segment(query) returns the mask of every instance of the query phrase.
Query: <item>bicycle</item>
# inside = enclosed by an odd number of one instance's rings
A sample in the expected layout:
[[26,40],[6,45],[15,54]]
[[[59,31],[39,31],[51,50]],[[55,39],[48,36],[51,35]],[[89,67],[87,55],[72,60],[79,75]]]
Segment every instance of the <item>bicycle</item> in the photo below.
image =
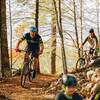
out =
[[[92,60],[96,59],[95,58],[95,55],[93,54],[89,54],[89,50],[83,50],[83,56],[78,59],[76,63],[76,70],[79,69],[83,68],[87,66],[92,62],[94,62]],[[94,55],[94,59],[93,58]],[[79,50],[80,50],[80,49],[79,48]]]
[[[25,87],[25,85],[27,77],[28,77],[30,82],[34,79],[36,75],[36,71],[33,67],[32,65],[34,64],[32,64],[34,57],[32,57],[32,52],[27,59],[27,56],[25,59],[24,57],[24,62],[22,71],[21,76],[21,86],[24,87]],[[19,52],[25,52],[25,50],[19,50]]]

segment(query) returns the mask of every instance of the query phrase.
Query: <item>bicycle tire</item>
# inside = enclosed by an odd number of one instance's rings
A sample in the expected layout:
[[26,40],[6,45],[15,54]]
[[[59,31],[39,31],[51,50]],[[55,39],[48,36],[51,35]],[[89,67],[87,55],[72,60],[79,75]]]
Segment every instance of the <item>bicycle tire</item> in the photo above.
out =
[[21,86],[24,87],[25,85],[26,80],[29,70],[28,66],[24,66],[22,71],[21,78]]
[[21,77],[21,86],[24,87],[25,85],[27,75],[22,74]]
[[83,58],[79,58],[76,63],[76,70],[83,68],[83,67],[86,63],[85,64],[85,59]]

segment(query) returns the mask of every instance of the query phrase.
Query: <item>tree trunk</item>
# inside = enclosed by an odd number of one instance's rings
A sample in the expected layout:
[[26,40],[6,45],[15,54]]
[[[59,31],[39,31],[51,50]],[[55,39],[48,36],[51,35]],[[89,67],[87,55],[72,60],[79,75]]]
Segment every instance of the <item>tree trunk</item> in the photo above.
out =
[[[36,0],[36,9],[35,22],[35,27],[37,27],[37,35],[38,33],[38,28],[39,26],[38,25],[39,21],[38,23],[39,15],[39,0]],[[38,63],[37,73],[40,73],[40,63]],[[39,61],[39,58],[38,59]]]
[[63,73],[67,73],[67,65],[66,58],[64,45],[64,41],[62,29],[62,24],[61,11],[61,1],[59,1],[59,16],[58,13],[56,5],[56,1],[54,0],[53,1],[56,14],[57,22],[58,29],[61,40],[61,47],[62,57],[63,69]]
[[96,6],[97,18],[97,31],[99,39],[99,44],[98,44],[100,47],[100,39],[99,26],[99,0],[96,0]]
[[0,58],[1,62],[1,69],[2,75],[3,77],[7,77],[11,75],[10,67],[9,60],[8,49],[7,36],[7,32],[6,19],[6,0],[0,0],[0,30],[1,38],[0,36],[1,40],[1,43],[0,41],[1,45],[1,49],[0,47],[1,51],[1,60]]
[[12,59],[13,61],[12,54],[13,56],[12,51],[12,32],[13,34],[12,29],[12,18],[11,5],[11,0],[9,0],[9,20],[10,32],[10,66],[12,69]]
[[60,29],[61,35],[61,44],[62,56],[63,63],[64,69],[64,73],[66,74],[68,70],[67,71],[67,66],[66,57],[64,43],[63,33],[62,22],[62,18],[61,5],[61,0],[59,0],[59,21],[60,23],[59,22],[60,26],[61,31]]
[[37,32],[38,30],[38,25],[39,13],[39,0],[36,0],[36,10],[35,21],[35,25],[37,28]]
[[[83,43],[83,35],[82,37],[83,33],[83,0],[81,0],[80,3],[80,16],[81,28],[81,43]],[[82,47],[82,51],[81,55],[83,55],[83,49]]]
[[[77,25],[76,12],[76,4],[75,0],[73,0],[74,12],[74,18],[75,30],[76,37],[77,47],[78,49],[79,47],[79,42],[77,29]],[[80,53],[79,48],[78,51],[78,55],[80,58]]]
[[[1,68],[1,33],[0,35],[0,79],[2,77]],[[0,21],[0,26],[1,27],[1,22]],[[0,33],[1,31],[1,29],[2,28],[0,28]],[[0,15],[1,17],[1,12]],[[0,4],[1,6],[1,2]]]
[[52,12],[52,27],[51,25],[52,29],[52,38],[51,51],[51,73],[54,74],[56,73],[56,20],[55,11],[53,9],[54,9],[54,5],[52,8],[53,11]]

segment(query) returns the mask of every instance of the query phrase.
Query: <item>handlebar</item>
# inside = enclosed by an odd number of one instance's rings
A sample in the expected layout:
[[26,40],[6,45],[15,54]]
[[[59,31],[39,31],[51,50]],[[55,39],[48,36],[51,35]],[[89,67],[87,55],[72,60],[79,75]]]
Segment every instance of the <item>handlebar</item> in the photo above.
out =
[[25,52],[25,50],[19,50],[19,52]]
[[[90,50],[88,50],[83,50],[83,52],[86,52]],[[78,48],[78,50],[82,50],[82,48]]]
[[15,49],[16,52],[25,52],[25,50],[19,49]]

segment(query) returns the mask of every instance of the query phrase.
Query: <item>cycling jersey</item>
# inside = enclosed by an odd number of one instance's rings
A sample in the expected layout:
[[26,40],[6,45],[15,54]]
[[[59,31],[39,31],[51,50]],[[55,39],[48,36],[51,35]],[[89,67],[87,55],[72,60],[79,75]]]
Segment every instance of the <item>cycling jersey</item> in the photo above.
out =
[[32,55],[37,57],[37,56],[39,52],[39,46],[42,42],[43,43],[41,36],[38,34],[34,35],[36,36],[32,38],[30,35],[30,33],[26,33],[22,38],[22,40],[26,39],[27,43],[28,44],[26,48],[26,52],[30,53],[31,51],[32,53]]
[[97,46],[98,45],[98,41],[96,35],[95,37],[95,34],[93,38],[91,38],[88,36],[83,43],[83,45],[88,41],[92,49],[93,47],[94,49],[95,44]]
[[68,95],[64,94],[64,92],[61,92],[57,94],[55,98],[55,100],[83,100],[81,96],[77,93],[74,93],[72,96],[72,98],[67,96]]

